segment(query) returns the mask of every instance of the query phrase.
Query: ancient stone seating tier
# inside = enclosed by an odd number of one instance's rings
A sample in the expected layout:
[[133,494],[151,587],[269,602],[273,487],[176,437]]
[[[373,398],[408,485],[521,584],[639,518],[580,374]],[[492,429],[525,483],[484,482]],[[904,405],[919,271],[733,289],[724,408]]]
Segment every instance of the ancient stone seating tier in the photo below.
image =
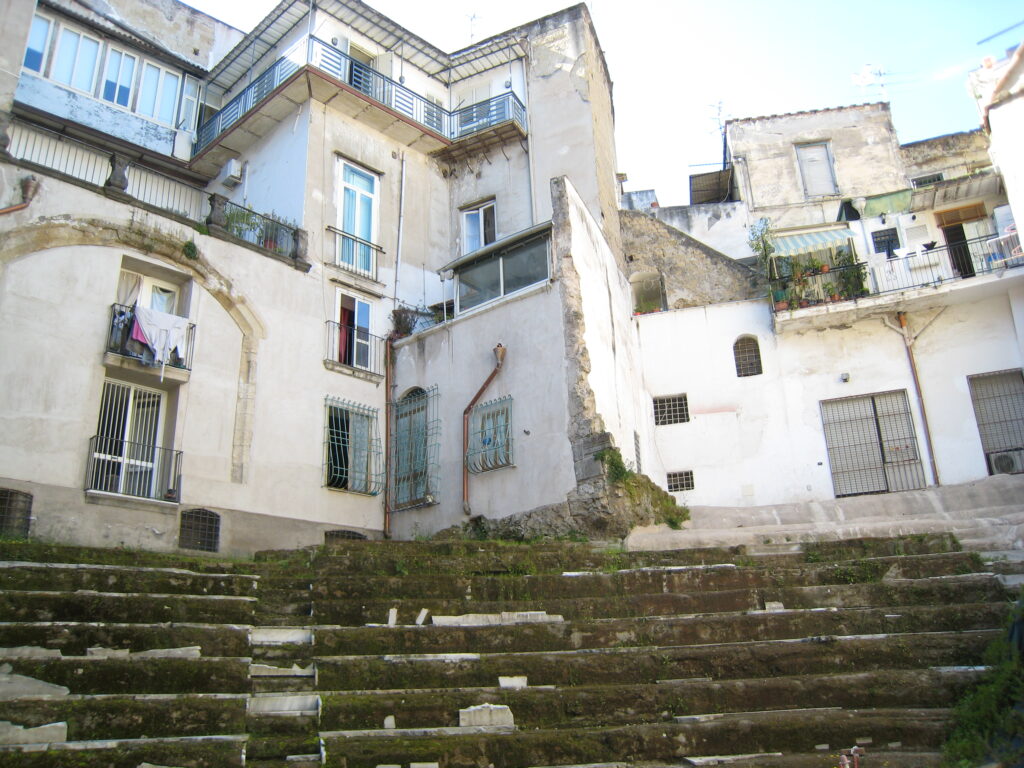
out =
[[937,765],[955,701],[980,675],[984,649],[1001,632],[1010,609],[1006,576],[947,536],[661,552],[622,552],[565,542],[381,542],[338,540],[316,550],[265,553],[247,562],[53,546],[32,542],[0,542],[0,760],[5,768],[72,765],[76,768],[334,766],[338,768],[530,768],[535,766],[666,765],[836,766],[842,752],[858,746],[874,764],[896,768]]

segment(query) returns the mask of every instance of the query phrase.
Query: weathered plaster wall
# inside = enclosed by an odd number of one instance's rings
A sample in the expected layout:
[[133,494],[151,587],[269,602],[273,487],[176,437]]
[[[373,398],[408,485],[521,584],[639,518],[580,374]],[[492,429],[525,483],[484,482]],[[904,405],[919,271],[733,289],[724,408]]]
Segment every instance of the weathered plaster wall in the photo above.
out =
[[0,4],[0,18],[4,19],[0,32],[0,112],[5,112],[11,108],[14,93],[20,74],[35,4],[21,0],[3,0]]
[[393,513],[392,529],[396,538],[410,538],[466,521],[462,506],[462,413],[492,370],[496,361],[491,351],[500,342],[508,351],[502,368],[480,401],[511,395],[514,399],[512,422],[515,465],[469,476],[471,514],[497,518],[535,507],[562,502],[575,486],[566,417],[566,362],[562,353],[561,303],[558,290],[551,283],[543,283],[520,294],[479,309],[446,324],[415,335],[396,344],[395,380],[398,397],[413,387],[438,387],[440,426],[440,488],[436,489],[437,505]]
[[696,306],[722,301],[731,301],[756,297],[765,293],[756,273],[686,234],[648,215],[632,211],[620,211],[623,237],[623,247],[630,273],[656,271],[663,277],[668,307],[673,308]]
[[720,253],[735,259],[751,257],[752,253],[747,242],[748,212],[745,202],[727,202],[682,206],[677,206],[653,208],[646,212],[668,225],[687,234],[701,243]]
[[[888,104],[878,103],[865,105],[729,121],[726,129],[730,153],[737,169],[739,194],[751,211],[751,218],[770,217],[776,229],[836,221],[840,200],[895,191],[907,187]],[[838,193],[830,197],[805,197],[795,145],[829,141]]]
[[[652,395],[687,394],[691,417],[690,422],[654,428],[665,471],[694,470],[695,490],[676,495],[686,503],[721,506],[749,506],[830,499],[834,494],[820,414],[820,400],[899,390],[907,391],[926,477],[930,475],[923,425],[902,337],[876,318],[826,330],[773,334],[767,302],[746,301],[647,315],[639,319],[645,375]],[[952,302],[918,338],[915,349],[940,479],[943,484],[966,482],[988,476],[966,377],[1021,366],[1020,340],[1015,327],[1021,296],[1003,293],[972,301]],[[741,334],[758,338],[764,373],[739,379],[735,374],[732,345]],[[908,314],[911,330],[921,330],[936,312],[932,310]]]
[[957,178],[991,165],[991,160],[988,153],[989,141],[985,133],[978,129],[973,131],[950,134],[901,145],[899,151],[909,179],[941,172],[945,179]]
[[[1008,199],[1019,229],[1024,221],[1024,148],[1020,139],[1024,126],[1024,89],[1018,89],[1016,94],[990,109],[988,114],[991,131],[991,142],[993,158],[1002,175]],[[1022,75],[1022,86],[1024,86],[1024,75]],[[1024,64],[1020,68],[1024,72]]]

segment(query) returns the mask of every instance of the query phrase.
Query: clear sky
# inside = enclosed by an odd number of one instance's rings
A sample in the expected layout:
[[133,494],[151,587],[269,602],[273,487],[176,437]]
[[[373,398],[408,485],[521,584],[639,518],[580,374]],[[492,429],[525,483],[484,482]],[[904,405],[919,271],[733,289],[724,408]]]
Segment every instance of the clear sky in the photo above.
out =
[[[984,56],[1004,57],[1007,49],[1024,38],[1024,24],[997,36],[1002,30],[1024,22],[1024,2],[1015,0],[721,0],[590,0],[589,5],[613,80],[619,169],[628,174],[627,190],[655,189],[662,206],[686,203],[689,174],[713,169],[721,159],[720,120],[814,109],[883,100],[889,101],[901,143],[977,128],[980,121],[966,84],[967,72],[979,66]],[[443,50],[451,51],[567,6],[571,0],[370,0],[370,5]],[[189,4],[247,31],[275,5],[277,0],[188,0]]]

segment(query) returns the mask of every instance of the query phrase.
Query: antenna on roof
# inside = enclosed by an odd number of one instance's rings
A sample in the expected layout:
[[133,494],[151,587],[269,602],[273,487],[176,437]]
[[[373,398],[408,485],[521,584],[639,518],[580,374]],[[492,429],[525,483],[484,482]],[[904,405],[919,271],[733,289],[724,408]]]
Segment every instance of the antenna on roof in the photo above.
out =
[[467,16],[469,21],[470,43],[474,42],[475,38],[474,26],[474,22],[480,18],[476,13]]
[[1024,25],[1024,21],[1021,21],[995,33],[987,37],[982,40],[978,41],[977,45],[981,45],[1005,33],[1023,25]]

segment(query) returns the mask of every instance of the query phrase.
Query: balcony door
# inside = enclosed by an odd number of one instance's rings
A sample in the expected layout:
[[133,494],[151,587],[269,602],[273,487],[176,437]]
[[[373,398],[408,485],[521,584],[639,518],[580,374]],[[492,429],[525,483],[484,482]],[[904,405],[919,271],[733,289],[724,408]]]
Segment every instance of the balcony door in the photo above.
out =
[[370,369],[370,303],[345,294],[339,291],[336,298],[337,306],[336,314],[339,325],[338,361],[342,364],[364,369]]
[[374,251],[372,244],[376,233],[377,177],[346,162],[341,162],[340,181],[339,229],[350,237],[342,236],[337,257],[339,265],[348,269],[371,277],[375,276]]
[[92,489],[133,496],[153,498],[161,475],[159,437],[163,418],[164,400],[162,392],[108,380],[104,384],[96,435],[94,442],[90,483]]

